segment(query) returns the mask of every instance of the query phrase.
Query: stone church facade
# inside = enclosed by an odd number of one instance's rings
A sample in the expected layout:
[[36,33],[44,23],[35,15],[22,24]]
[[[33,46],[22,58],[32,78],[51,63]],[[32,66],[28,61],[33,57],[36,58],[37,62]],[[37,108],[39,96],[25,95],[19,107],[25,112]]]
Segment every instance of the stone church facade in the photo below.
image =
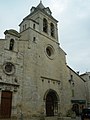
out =
[[47,119],[47,118],[51,120],[55,118],[55,119],[59,119],[60,116],[69,116],[69,111],[73,108],[78,115],[81,112],[82,108],[86,106],[85,80],[82,78],[74,71],[68,66],[67,67],[66,58],[66,54],[62,49],[59,44],[58,35],[58,28],[57,24],[58,22],[52,15],[52,13],[49,7],[44,7],[42,3],[41,1],[37,7],[32,7],[29,15],[25,17],[19,26],[20,26],[20,33],[15,30],[11,29],[4,32],[5,36],[5,39],[0,39],[0,119],[4,118],[8,118],[15,119],[36,120]]

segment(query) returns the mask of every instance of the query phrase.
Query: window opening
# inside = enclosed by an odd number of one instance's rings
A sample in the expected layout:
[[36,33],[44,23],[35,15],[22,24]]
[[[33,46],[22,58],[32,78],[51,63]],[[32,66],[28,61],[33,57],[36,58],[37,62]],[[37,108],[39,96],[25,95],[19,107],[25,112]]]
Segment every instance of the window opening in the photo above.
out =
[[35,24],[33,24],[33,29],[35,29]]
[[14,39],[11,39],[10,42],[9,50],[13,50],[14,48]]
[[36,37],[33,37],[33,42],[37,41],[36,40]]
[[54,31],[55,33],[54,28],[54,24],[52,22],[50,26],[51,26],[51,36],[54,37],[55,37],[55,35]]
[[73,80],[73,75],[71,75],[71,80]]
[[25,23],[25,30],[27,26]]
[[24,24],[23,26],[23,31],[24,29]]
[[49,57],[50,55],[51,57],[51,53],[52,54],[50,49],[49,49],[47,46],[46,51]]
[[55,58],[54,57],[54,50],[53,46],[49,45],[46,47],[45,53],[46,52],[47,57],[49,57],[51,59]]
[[15,70],[15,68],[14,64],[10,62],[5,62],[7,63],[3,64],[3,68],[4,72],[8,75],[10,75],[14,74]]
[[48,31],[48,23],[46,19],[44,17],[43,22],[43,30],[46,34]]

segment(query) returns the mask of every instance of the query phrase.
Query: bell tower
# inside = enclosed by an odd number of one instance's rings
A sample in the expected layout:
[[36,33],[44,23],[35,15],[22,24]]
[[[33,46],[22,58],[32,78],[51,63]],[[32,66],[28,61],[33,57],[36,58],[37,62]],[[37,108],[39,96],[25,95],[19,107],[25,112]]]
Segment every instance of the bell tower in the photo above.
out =
[[[30,39],[29,36],[32,30],[32,32],[34,31],[38,33],[36,34],[40,34],[45,36],[49,38],[50,39],[51,39],[56,42],[58,42],[58,37],[57,22],[58,22],[52,15],[52,13],[49,7],[44,7],[44,4],[43,6],[42,1],[40,1],[40,2],[37,6],[37,7],[32,6],[32,8],[30,10],[30,14],[24,18],[22,22],[21,22],[19,26],[20,26],[20,32],[22,36],[27,37],[24,39]],[[25,35],[27,30],[30,31],[29,35],[27,35],[29,34]]]

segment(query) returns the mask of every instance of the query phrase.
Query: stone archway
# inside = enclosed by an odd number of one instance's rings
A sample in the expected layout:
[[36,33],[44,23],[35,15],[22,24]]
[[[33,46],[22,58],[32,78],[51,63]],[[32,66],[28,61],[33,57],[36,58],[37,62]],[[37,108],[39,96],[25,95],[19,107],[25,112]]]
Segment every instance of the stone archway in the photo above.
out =
[[44,97],[45,101],[45,104],[46,116],[54,116],[58,114],[58,105],[59,97],[56,91],[55,91],[51,89],[47,91]]

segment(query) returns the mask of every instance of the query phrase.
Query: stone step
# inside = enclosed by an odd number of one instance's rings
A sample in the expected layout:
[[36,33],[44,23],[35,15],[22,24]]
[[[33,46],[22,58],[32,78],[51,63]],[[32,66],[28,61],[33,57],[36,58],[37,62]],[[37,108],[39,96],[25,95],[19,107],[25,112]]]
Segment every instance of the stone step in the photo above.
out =
[[45,120],[57,120],[57,117],[53,116],[54,117],[45,117]]

